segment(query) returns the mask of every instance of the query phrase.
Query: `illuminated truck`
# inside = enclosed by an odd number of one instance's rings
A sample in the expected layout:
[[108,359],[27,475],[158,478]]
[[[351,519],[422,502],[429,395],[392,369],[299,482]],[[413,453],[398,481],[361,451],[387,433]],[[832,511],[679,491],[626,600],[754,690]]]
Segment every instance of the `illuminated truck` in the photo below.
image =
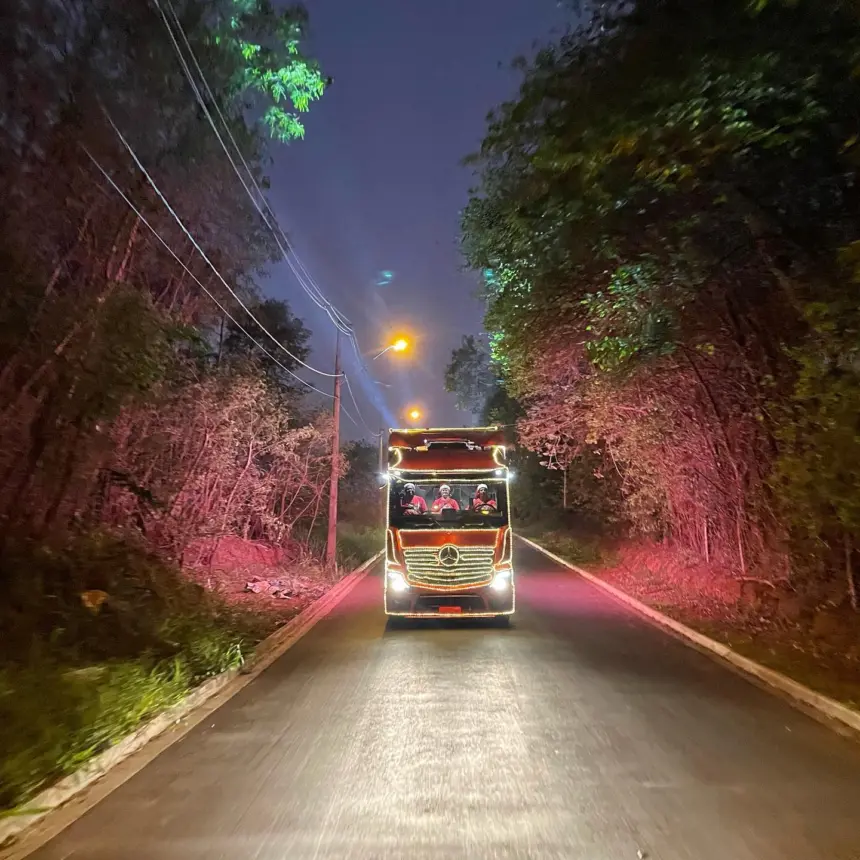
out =
[[491,617],[506,625],[515,609],[515,590],[509,496],[510,477],[503,434],[498,427],[463,429],[389,430],[389,464],[386,476],[387,506],[386,554],[384,602],[386,615],[408,617]]

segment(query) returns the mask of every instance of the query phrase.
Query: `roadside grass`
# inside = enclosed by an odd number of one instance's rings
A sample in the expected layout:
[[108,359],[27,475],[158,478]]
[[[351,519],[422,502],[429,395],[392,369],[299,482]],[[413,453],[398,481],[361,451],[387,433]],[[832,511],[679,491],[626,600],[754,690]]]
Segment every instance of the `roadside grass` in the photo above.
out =
[[[180,700],[206,679],[242,665],[259,641],[285,621],[278,613],[258,605],[228,601],[227,596],[205,588],[127,535],[100,532],[76,536],[60,547],[26,541],[8,545],[0,558],[0,817],[23,813],[34,795],[80,767]],[[341,571],[353,569],[383,548],[384,530],[377,526],[341,524],[338,533],[338,563]]]
[[534,540],[552,552],[573,564],[581,566],[611,564],[612,554],[598,536],[578,535],[555,530],[547,531],[542,531],[538,528],[527,528],[519,530],[523,536]]
[[[811,642],[804,632],[784,627],[772,626],[762,630],[752,631],[709,620],[678,617],[681,622],[727,645],[744,656],[750,658],[854,709],[860,710],[860,661],[849,653],[820,647],[819,643]],[[674,617],[684,614],[668,611]]]
[[347,523],[339,524],[337,544],[337,558],[339,569],[346,571],[352,570],[379,552],[384,548],[385,531],[382,526],[354,525]]
[[[333,576],[337,579],[344,574],[354,569],[384,549],[385,527],[374,520],[366,521],[360,520],[339,520],[337,530],[337,546],[336,550],[337,572],[328,571],[329,577]],[[310,539],[310,552],[315,557],[322,560],[325,556],[326,542],[325,527],[322,525],[315,530]]]
[[123,536],[94,534],[75,538],[62,548],[26,543],[9,548],[0,561],[0,627],[3,631],[3,647],[0,659],[0,810],[11,815],[42,789],[71,772],[180,699],[207,678],[241,664],[257,642],[270,632],[270,625],[253,614],[230,606],[189,581],[181,572]]

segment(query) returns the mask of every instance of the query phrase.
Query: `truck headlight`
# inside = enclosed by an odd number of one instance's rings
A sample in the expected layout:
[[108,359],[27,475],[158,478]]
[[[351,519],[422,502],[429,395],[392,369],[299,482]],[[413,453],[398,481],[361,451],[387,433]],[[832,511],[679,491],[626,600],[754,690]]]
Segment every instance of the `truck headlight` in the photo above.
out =
[[512,572],[513,571],[509,568],[498,570],[492,581],[491,586],[494,590],[502,592],[506,590],[510,587],[510,583]]
[[402,593],[409,589],[409,586],[401,572],[389,569],[387,572],[388,582],[389,586],[394,593]]

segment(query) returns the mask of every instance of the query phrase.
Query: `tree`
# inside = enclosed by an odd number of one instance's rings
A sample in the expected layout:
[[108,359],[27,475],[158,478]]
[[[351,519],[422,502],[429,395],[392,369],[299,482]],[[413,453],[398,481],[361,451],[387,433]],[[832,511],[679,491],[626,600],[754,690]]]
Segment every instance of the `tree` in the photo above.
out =
[[497,375],[492,368],[488,351],[481,346],[474,335],[464,335],[460,347],[452,351],[451,359],[445,371],[445,390],[456,395],[457,408],[468,411],[477,416],[483,411],[487,398],[498,384]]
[[520,403],[510,396],[497,372],[493,371],[488,352],[479,347],[473,335],[463,336],[463,345],[454,351],[446,372],[446,388],[459,394],[461,404],[468,403],[480,424],[503,426],[511,441],[508,462],[515,475],[516,486],[513,495],[513,512],[518,521],[527,526],[539,523],[547,526],[559,523],[587,525],[592,529],[604,527],[617,519],[618,491],[612,480],[606,481],[599,471],[599,463],[592,453],[567,440],[553,439],[552,453],[547,438],[533,444],[520,433],[517,424],[527,414]]
[[[45,0],[14,0],[0,33],[9,74],[0,98],[0,228],[0,261],[4,278],[0,314],[0,474],[16,495],[0,503],[0,538],[63,539],[72,529],[110,527],[142,531],[159,551],[181,553],[185,536],[216,528],[277,539],[314,516],[324,483],[328,423],[304,419],[294,391],[283,397],[283,373],[224,320],[200,283],[233,313],[236,303],[221,281],[222,276],[298,360],[307,356],[308,331],[285,304],[258,299],[255,281],[280,251],[279,242],[240,182],[208,120],[212,119],[242,172],[246,167],[262,189],[268,146],[302,137],[299,115],[321,96],[326,83],[315,63],[300,52],[308,17],[298,6],[280,10],[263,0],[200,0],[131,4]],[[112,120],[218,271],[203,261],[115,133]],[[223,333],[230,359],[213,368],[210,354]],[[117,185],[144,217],[134,214],[105,175]],[[292,369],[296,364],[273,344],[270,351]],[[185,73],[194,78],[207,118]]]
[[[238,3],[234,2],[213,40],[215,46],[227,46],[234,54],[238,71],[234,78],[234,91],[238,97],[249,91],[258,93],[268,105],[262,115],[262,121],[274,138],[284,142],[304,137],[304,128],[297,114],[308,111],[310,104],[322,96],[331,79],[323,76],[316,62],[301,53],[301,42],[307,35],[308,13],[302,5],[291,5],[279,11],[266,0],[244,0]],[[290,103],[291,111],[280,106],[282,102]]]
[[705,554],[722,553],[742,569],[771,559],[783,544],[782,512],[768,478],[780,451],[781,419],[774,406],[792,395],[799,367],[794,349],[816,341],[807,305],[840,298],[844,281],[836,250],[857,236],[856,124],[850,109],[860,94],[853,70],[860,40],[857,17],[838,4],[770,4],[755,13],[743,2],[641,0],[633,4],[602,4],[587,25],[540,52],[525,74],[519,98],[496,111],[477,157],[480,184],[463,217],[463,249],[470,264],[484,274],[490,309],[485,324],[494,332],[493,357],[526,412],[520,436],[536,450],[559,435],[575,447],[590,446],[622,480],[630,516],[642,529],[667,534]]
[[377,445],[363,440],[348,444],[343,451],[347,470],[341,479],[339,497],[339,518],[348,523],[360,525],[378,525],[380,517],[380,507],[382,494],[378,460],[379,456]]
[[[308,412],[297,392],[284,390],[282,371],[255,348],[241,345],[236,327],[222,329],[224,308],[241,322],[240,301],[250,305],[297,358],[307,355],[308,332],[283,303],[261,301],[256,285],[285,242],[264,213],[269,147],[303,137],[300,115],[321,95],[325,82],[300,47],[307,21],[304,10],[278,8],[267,0],[157,0],[117,3],[106,0],[8,0],[0,13],[3,86],[0,91],[0,538],[0,698],[25,704],[0,716],[4,762],[17,755],[21,768],[1,767],[0,803],[23,803],[207,677],[236,666],[272,624],[248,607],[226,607],[212,563],[221,540],[229,539],[236,579],[256,560],[297,562],[312,574],[313,533],[325,514],[332,470],[333,418]],[[29,731],[28,691],[42,690],[48,731]],[[73,676],[85,664],[104,667],[82,686]],[[229,360],[212,361],[221,334],[228,336]],[[210,568],[194,584],[187,573],[200,564]],[[247,541],[267,541],[269,552],[245,545]]]
[[[287,302],[273,299],[263,299],[250,306],[254,317],[271,336],[267,335],[250,316],[241,310],[237,315],[245,329],[265,348],[265,353],[247,337],[233,320],[227,320],[223,336],[222,352],[225,357],[239,357],[252,361],[261,368],[268,379],[284,389],[296,390],[296,380],[284,368],[295,373],[308,358],[310,350],[308,344],[311,333],[300,319],[293,315]],[[277,343],[284,349],[279,349]]]
[[[150,398],[142,408],[127,410],[112,430],[111,480],[103,483],[96,510],[101,521],[122,525],[132,519],[159,549],[182,559],[193,545],[212,547],[212,541],[228,534],[276,543],[292,540],[306,541],[325,508],[331,463],[331,421],[323,415],[314,422],[295,427],[279,398],[259,375],[223,374],[164,391],[160,398]],[[156,504],[128,490],[130,485],[145,488]]]

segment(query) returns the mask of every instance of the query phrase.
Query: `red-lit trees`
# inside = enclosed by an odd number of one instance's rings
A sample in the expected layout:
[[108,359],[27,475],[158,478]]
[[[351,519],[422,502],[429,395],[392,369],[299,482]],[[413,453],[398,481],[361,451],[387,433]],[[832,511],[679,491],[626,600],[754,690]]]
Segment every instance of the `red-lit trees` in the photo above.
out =
[[[244,189],[185,76],[175,48],[178,44],[209,112],[242,171],[244,161],[262,188],[266,140],[290,141],[304,135],[298,115],[322,94],[326,83],[315,63],[300,52],[307,16],[299,7],[278,11],[269,3],[216,0],[128,4],[15,0],[2,32],[8,84],[0,95],[0,213],[0,250],[4,279],[0,302],[0,474],[5,489],[0,507],[0,538],[62,536],[72,529],[130,525],[177,554],[190,536],[227,530],[276,539],[298,521],[309,528],[324,481],[319,471],[328,425],[308,423],[298,389],[255,348],[243,349],[238,331],[197,284],[196,277],[259,339],[266,340],[197,252],[137,168],[108,122],[113,119],[219,271],[294,355],[306,355],[308,333],[284,303],[257,300],[254,276],[279,254],[277,242]],[[98,170],[92,155],[190,270],[178,263]],[[265,118],[261,125],[245,120],[253,104]],[[294,361],[279,351],[280,362],[292,369]]]
[[[771,4],[757,14],[744,3],[642,1],[632,4],[603,4],[589,26],[541,52],[526,73],[519,99],[498,109],[475,162],[482,182],[463,219],[464,248],[471,265],[488,274],[488,328],[496,332],[495,354],[510,390],[528,410],[519,430],[535,449],[560,435],[574,445],[595,447],[623,480],[631,519],[709,555],[720,553],[741,569],[774,561],[801,508],[817,515],[809,523],[819,538],[837,532],[849,517],[844,505],[836,517],[802,487],[825,414],[809,393],[811,374],[829,350],[838,356],[842,384],[851,387],[846,339],[837,340],[833,314],[846,313],[845,272],[838,267],[837,249],[858,236],[855,106],[860,90],[852,69],[860,41],[857,19],[834,4]],[[791,400],[814,423],[787,445],[786,429],[804,424],[782,408]],[[814,495],[860,491],[857,474]],[[805,491],[812,507],[782,503]],[[830,315],[823,329],[814,309],[823,306]]]

